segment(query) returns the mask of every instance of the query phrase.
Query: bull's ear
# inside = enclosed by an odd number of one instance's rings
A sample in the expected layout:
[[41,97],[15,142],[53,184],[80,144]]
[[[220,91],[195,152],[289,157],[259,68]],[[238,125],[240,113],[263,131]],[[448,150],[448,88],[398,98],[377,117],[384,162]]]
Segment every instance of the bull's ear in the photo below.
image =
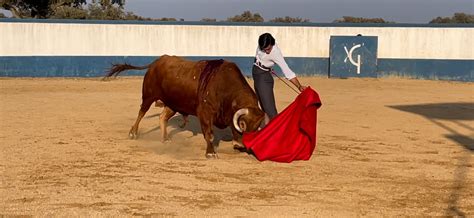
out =
[[255,118],[258,120],[262,119],[263,121],[265,114],[261,109],[257,108],[251,108],[250,111],[251,111],[250,114]]
[[264,122],[265,116],[265,114],[261,109],[257,108],[251,108],[250,111],[249,115],[251,116],[249,119],[249,125],[251,125],[249,131],[253,131],[252,128],[255,128],[255,130],[258,130],[264,126],[265,126],[266,123]]
[[247,125],[244,120],[240,120],[238,123],[240,128],[242,131],[243,132],[245,132],[247,128]]

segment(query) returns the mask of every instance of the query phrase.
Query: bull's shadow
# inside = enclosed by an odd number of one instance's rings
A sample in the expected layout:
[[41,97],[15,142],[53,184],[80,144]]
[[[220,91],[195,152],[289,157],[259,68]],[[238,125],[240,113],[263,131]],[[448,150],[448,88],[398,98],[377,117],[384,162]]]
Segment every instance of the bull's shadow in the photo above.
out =
[[[172,140],[175,135],[180,132],[187,131],[192,132],[192,135],[195,136],[199,134],[203,137],[201,127],[199,120],[196,116],[188,116],[188,123],[182,129],[180,126],[183,122],[184,119],[182,115],[178,114],[171,118],[168,122],[168,137]],[[214,146],[218,146],[220,141],[232,141],[232,133],[230,128],[228,127],[224,129],[220,129],[214,126],[213,127],[214,139],[212,143]],[[154,128],[142,133],[144,135],[152,133],[156,133],[161,134],[159,130],[160,130],[159,123],[159,117],[161,113],[156,113],[158,114],[153,114],[145,117],[146,119],[151,118],[156,119],[158,126]]]
[[474,120],[474,103],[438,103],[434,104],[406,105],[387,106],[388,107],[420,115],[424,117],[433,123],[451,133],[443,136],[453,141],[467,150],[460,158],[459,156],[457,167],[454,173],[454,181],[452,190],[449,197],[448,209],[446,210],[447,216],[459,216],[464,217],[465,213],[459,209],[458,205],[460,193],[466,186],[465,182],[471,155],[474,151],[474,139],[469,136],[462,135],[455,130],[445,125],[440,121],[442,120],[451,122],[462,128],[470,131],[474,131],[474,127],[462,123],[461,121],[470,121]]

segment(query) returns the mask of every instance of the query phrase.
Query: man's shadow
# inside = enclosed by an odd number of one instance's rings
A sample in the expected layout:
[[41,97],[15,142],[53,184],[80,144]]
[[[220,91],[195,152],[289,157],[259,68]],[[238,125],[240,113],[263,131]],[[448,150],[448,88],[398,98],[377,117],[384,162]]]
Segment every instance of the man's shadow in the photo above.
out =
[[463,147],[466,151],[459,159],[454,175],[455,176],[452,191],[449,197],[448,209],[446,210],[447,216],[459,216],[464,217],[465,213],[459,209],[458,205],[460,193],[466,185],[465,182],[468,170],[468,164],[472,155],[474,152],[474,139],[470,136],[463,135],[459,133],[454,129],[442,123],[441,121],[448,121],[454,123],[459,127],[474,132],[474,127],[465,124],[461,121],[474,121],[474,103],[438,103],[434,104],[404,105],[387,106],[394,109],[395,109],[420,115],[424,117],[433,123],[449,132],[450,133],[443,136],[453,141]]

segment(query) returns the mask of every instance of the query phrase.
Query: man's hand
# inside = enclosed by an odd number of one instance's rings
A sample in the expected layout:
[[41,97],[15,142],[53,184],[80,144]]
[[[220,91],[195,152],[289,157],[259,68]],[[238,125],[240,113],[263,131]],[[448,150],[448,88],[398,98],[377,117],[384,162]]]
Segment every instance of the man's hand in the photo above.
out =
[[302,92],[304,91],[302,90],[304,90],[308,87],[306,86],[301,85],[300,87],[299,85],[299,91]]
[[300,92],[301,92],[308,87],[306,86],[301,85],[298,79],[296,78],[298,77],[295,77],[289,80],[297,87]]

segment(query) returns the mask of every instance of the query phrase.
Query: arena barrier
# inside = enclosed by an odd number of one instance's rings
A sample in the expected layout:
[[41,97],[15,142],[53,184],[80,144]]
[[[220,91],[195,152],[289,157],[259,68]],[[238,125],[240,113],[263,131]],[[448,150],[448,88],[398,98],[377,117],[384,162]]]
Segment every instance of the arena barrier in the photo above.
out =
[[[250,75],[253,58],[257,45],[258,36],[262,33],[268,32],[274,35],[289,65],[298,75],[347,77],[358,76],[383,77],[397,77],[465,81],[474,81],[474,25],[470,24],[443,25],[419,24],[337,24],[303,23],[295,25],[264,23],[192,22],[111,21],[75,20],[42,20],[0,19],[0,76],[7,77],[92,77],[103,76],[106,70],[114,63],[129,63],[135,65],[145,65],[164,54],[183,56],[193,60],[223,58],[237,63],[245,75]],[[372,74],[365,74],[366,61],[360,65],[361,74],[357,74],[357,58],[360,54],[363,62],[365,49],[362,45],[354,49],[349,59],[349,50],[358,44],[349,42],[360,34],[361,38],[376,38],[376,52],[371,67]],[[143,75],[145,71],[131,71],[127,75]],[[334,41],[341,40],[339,44],[330,44]]]

